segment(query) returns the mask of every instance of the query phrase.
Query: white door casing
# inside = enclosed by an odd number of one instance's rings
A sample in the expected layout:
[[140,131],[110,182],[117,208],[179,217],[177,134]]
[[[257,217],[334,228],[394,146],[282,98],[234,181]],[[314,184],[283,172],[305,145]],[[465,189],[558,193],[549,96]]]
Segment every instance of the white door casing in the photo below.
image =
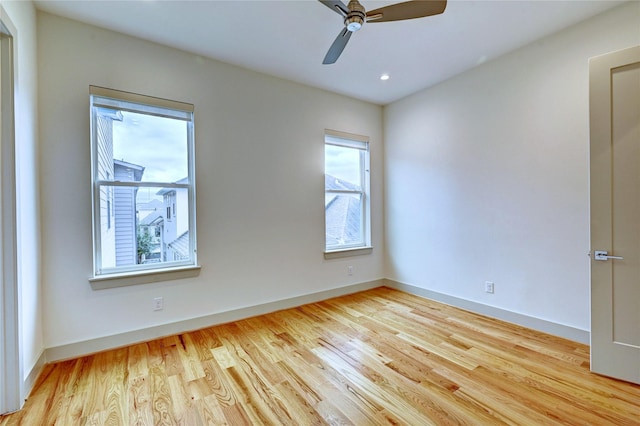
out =
[[4,10],[0,4],[0,172],[0,413],[15,411],[21,407],[21,369],[19,344],[18,297],[17,266],[16,257],[17,250],[16,229],[16,185],[15,162],[14,93],[15,84],[14,75],[14,38],[16,31]]

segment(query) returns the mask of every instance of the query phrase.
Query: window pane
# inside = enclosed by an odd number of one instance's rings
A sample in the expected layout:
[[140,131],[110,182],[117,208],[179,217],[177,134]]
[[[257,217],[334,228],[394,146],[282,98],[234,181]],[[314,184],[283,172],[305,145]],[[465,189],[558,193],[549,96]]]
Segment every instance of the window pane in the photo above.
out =
[[363,212],[362,208],[363,202],[361,194],[325,194],[325,216],[326,238],[326,247],[329,248],[341,246],[354,246],[364,244],[362,224]]
[[[103,269],[145,264],[190,260],[188,189],[182,188],[137,187],[101,185],[100,192],[101,261]],[[167,216],[168,211],[171,215]]]
[[325,190],[361,190],[362,173],[361,166],[362,168],[361,156],[364,151],[354,148],[325,144]]
[[113,120],[113,160],[141,166],[143,170],[139,180],[145,182],[176,182],[188,176],[188,152],[187,147],[188,123],[182,120],[125,111],[119,111],[121,120]]

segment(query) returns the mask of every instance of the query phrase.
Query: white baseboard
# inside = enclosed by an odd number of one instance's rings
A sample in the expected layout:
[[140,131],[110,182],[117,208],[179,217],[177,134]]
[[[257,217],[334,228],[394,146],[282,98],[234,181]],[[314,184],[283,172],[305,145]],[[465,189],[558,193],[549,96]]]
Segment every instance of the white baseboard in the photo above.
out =
[[590,332],[588,331],[556,323],[494,307],[444,294],[407,284],[402,283],[387,279],[383,279],[385,286],[430,299],[476,313],[550,334],[561,337],[584,344],[590,344]]
[[51,362],[74,358],[102,351],[147,341],[162,337],[173,335],[269,313],[358,292],[385,285],[385,279],[371,281],[281,300],[234,310],[147,328],[89,340],[48,348],[45,351],[46,362]]
[[281,300],[234,310],[118,334],[55,347],[47,348],[25,381],[25,389],[31,389],[44,363],[68,359],[164,337],[278,311],[370,289],[382,286],[393,288],[477,313],[589,345],[590,333],[587,331],[486,305],[387,279],[379,279],[371,281]]

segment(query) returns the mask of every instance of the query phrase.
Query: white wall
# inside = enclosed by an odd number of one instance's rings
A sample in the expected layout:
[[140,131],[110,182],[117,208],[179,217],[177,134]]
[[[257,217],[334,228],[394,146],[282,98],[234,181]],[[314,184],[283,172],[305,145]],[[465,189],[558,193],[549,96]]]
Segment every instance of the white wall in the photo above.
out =
[[[37,148],[38,144],[37,103],[37,59],[36,36],[36,13],[32,2],[3,1],[2,5],[17,32],[14,36],[14,59],[16,67],[15,84],[15,115],[17,210],[19,310],[21,343],[20,347],[22,368],[22,378],[27,381],[44,348],[41,308],[40,271],[40,239]],[[22,391],[27,392],[30,384],[28,382]]]
[[[38,26],[42,206],[43,278],[46,347],[52,347],[336,288],[383,277],[382,186],[382,107],[370,104],[241,69],[194,55],[40,12]],[[195,108],[197,186],[198,256],[202,269],[199,277],[159,283],[94,291],[87,280],[91,274],[91,202],[88,85],[101,86],[193,103]],[[373,254],[337,260],[324,260],[323,136],[325,127],[370,136],[372,155]],[[165,310],[152,312],[152,297],[164,296]],[[347,276],[347,264],[355,266],[353,276]]]
[[[588,58],[640,43],[640,2],[631,2],[393,104],[385,108],[385,154],[386,274],[388,278],[422,288],[584,330],[589,330],[589,175]],[[495,295],[484,293],[484,281],[495,281]]]

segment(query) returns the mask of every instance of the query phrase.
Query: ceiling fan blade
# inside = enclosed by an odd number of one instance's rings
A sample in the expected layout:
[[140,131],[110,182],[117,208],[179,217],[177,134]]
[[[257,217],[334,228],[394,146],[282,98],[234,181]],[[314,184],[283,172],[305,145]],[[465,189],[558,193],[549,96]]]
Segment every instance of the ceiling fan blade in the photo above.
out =
[[333,10],[344,17],[349,13],[349,10],[346,5],[339,0],[319,0],[321,3]]
[[447,4],[447,0],[418,0],[414,1],[408,1],[391,5],[366,12],[367,22],[385,22],[418,18],[440,14],[444,12]]
[[323,61],[323,64],[331,64],[335,63],[340,56],[351,36],[352,32],[345,27],[339,34],[329,49]]

